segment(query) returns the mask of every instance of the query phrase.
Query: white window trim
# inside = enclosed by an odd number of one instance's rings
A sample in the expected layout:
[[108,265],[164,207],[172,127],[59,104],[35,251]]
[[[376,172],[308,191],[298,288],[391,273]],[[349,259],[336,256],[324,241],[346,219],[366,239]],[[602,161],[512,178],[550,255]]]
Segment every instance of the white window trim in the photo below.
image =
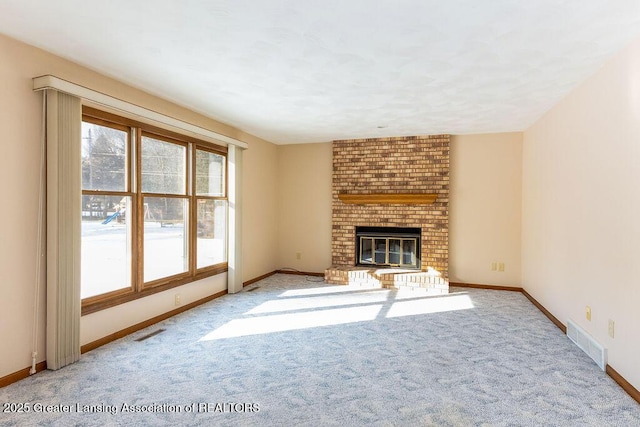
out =
[[78,97],[84,100],[134,116],[133,118],[140,119],[144,121],[151,121],[171,130],[184,133],[187,132],[205,140],[224,146],[233,145],[244,149],[248,148],[248,144],[239,140],[163,114],[131,103],[94,90],[51,75],[44,75],[33,79],[34,91],[52,89]]

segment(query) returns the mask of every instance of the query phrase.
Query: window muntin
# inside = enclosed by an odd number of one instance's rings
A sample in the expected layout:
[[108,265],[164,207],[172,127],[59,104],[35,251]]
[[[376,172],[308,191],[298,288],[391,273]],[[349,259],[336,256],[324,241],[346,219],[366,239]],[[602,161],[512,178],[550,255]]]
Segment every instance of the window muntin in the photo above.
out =
[[[87,159],[96,159],[83,138],[83,205],[92,203],[92,197],[104,196],[109,209],[87,215],[83,231],[87,243],[83,243],[82,261],[83,315],[92,312],[222,272],[227,270],[227,233],[226,148],[169,132],[137,122],[85,107],[83,118],[83,137],[105,135],[117,151],[108,167],[96,168],[96,162],[88,164]],[[106,227],[112,227],[111,252],[104,250],[110,245],[103,243],[103,247],[90,246],[88,240],[106,232]],[[101,223],[116,213],[116,205],[120,206],[120,214],[114,216],[105,224]],[[90,277],[100,278],[104,284],[88,282]],[[124,152],[124,164],[114,162]],[[122,229],[119,235],[113,231],[118,227]],[[93,181],[88,178],[93,174]]]

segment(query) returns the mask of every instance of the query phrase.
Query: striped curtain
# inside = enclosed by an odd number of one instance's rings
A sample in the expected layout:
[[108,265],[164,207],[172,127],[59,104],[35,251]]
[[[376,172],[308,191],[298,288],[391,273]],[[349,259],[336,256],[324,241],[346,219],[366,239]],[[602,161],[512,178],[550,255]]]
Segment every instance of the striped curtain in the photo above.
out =
[[228,270],[227,274],[228,284],[228,293],[235,293],[239,292],[243,289],[242,272],[242,189],[243,149],[234,145],[228,145],[228,156],[229,204],[228,227],[229,232],[228,253]]
[[47,184],[47,290],[46,353],[47,368],[56,370],[80,359],[80,325],[81,307],[80,284],[81,188],[81,126],[82,110],[80,98],[49,89],[46,94]]

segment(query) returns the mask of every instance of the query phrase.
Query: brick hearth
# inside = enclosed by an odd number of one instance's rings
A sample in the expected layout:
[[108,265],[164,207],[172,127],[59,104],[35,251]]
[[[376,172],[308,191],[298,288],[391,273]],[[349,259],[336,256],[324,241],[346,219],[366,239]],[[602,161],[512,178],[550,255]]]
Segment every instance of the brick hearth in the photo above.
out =
[[333,284],[344,285],[353,285],[370,288],[409,288],[414,291],[429,294],[447,294],[449,288],[448,281],[435,272],[423,272],[419,271],[390,268],[379,269],[363,267],[351,267],[347,266],[337,267],[333,266],[325,271],[325,282]]

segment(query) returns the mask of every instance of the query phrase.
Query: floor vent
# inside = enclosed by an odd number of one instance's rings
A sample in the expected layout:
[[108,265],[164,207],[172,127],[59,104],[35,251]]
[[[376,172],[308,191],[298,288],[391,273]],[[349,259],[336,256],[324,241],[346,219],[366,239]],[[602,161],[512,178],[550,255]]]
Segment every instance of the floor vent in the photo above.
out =
[[595,361],[598,366],[604,371],[606,370],[607,360],[607,349],[600,345],[594,338],[572,321],[568,319],[567,326],[567,336],[580,348]]
[[136,339],[135,340],[135,341],[140,342],[150,338],[161,333],[165,331],[165,329],[159,329],[155,331],[143,336]]
[[257,286],[253,288],[247,290],[246,292],[251,292],[256,290],[260,288],[261,287]]

